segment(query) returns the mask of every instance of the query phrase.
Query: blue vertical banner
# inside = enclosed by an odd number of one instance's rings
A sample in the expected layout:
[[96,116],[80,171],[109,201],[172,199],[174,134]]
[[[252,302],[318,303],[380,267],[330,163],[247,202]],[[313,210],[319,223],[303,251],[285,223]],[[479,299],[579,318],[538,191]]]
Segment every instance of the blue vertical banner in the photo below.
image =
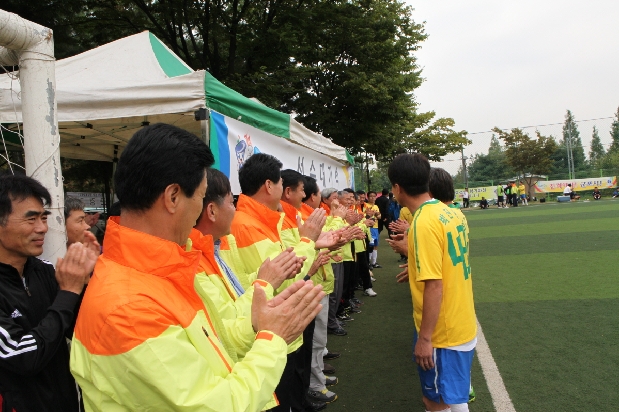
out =
[[210,147],[215,159],[215,162],[213,168],[217,169],[223,173],[230,179],[230,152],[228,142],[228,127],[225,122],[224,116],[216,112],[212,111],[210,113]]

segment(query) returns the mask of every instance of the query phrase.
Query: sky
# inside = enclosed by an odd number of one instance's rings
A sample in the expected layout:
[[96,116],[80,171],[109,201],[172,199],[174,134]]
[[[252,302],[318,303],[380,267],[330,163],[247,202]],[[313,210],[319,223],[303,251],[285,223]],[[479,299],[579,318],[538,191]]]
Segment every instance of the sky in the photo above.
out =
[[[502,129],[563,123],[567,109],[571,110],[577,121],[613,117],[619,105],[619,26],[616,22],[619,11],[619,2],[608,0],[517,0],[405,0],[414,9],[413,16],[416,23],[425,22],[425,30],[429,37],[415,54],[425,82],[414,92],[420,111],[435,111],[438,117],[452,117],[456,123],[455,129],[468,131],[473,144],[465,149],[465,156],[487,152],[492,133],[484,133],[496,126]],[[609,144],[611,139],[609,134],[611,119],[578,122],[578,128],[587,154],[593,125],[597,126],[603,144]],[[449,155],[440,165],[455,174],[460,164],[459,155]],[[560,138],[562,125],[537,127],[542,134]],[[526,128],[533,137],[536,128]]]

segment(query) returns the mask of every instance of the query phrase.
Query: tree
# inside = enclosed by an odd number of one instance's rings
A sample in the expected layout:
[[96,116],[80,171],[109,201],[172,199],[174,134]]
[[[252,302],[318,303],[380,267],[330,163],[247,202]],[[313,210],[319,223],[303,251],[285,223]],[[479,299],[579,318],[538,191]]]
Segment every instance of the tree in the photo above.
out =
[[567,146],[568,142],[572,150],[574,169],[574,171],[583,169],[586,165],[585,160],[585,153],[577,126],[573,115],[570,110],[567,110],[563,129],[563,141]]
[[505,151],[501,146],[498,138],[493,134],[490,145],[489,150],[487,154],[477,154],[473,156],[472,161],[468,168],[470,181],[499,181],[507,178],[514,174],[507,162]]
[[33,21],[45,24],[49,15],[60,16],[54,28],[57,36],[66,35],[71,41],[56,41],[57,56],[64,56],[144,30],[150,30],[193,68],[208,70],[220,81],[244,95],[257,98],[266,105],[288,113],[295,113],[299,122],[346,148],[354,155],[366,152],[377,158],[389,159],[395,154],[407,151],[419,151],[434,159],[460,149],[460,145],[468,143],[463,132],[453,131],[453,119],[434,119],[434,112],[418,113],[413,93],[423,80],[414,53],[426,38],[423,25],[414,21],[412,8],[399,0],[225,0],[67,0],[68,8],[58,0],[7,0],[15,5],[27,4]]
[[597,127],[593,126],[592,138],[589,155],[589,161],[590,165],[594,168],[598,168],[605,154],[605,151],[600,139]]
[[[553,163],[551,156],[557,148],[557,144],[552,137],[547,137],[543,136],[537,131],[536,133],[537,139],[533,139],[526,134],[521,129],[515,128],[508,133],[496,127],[492,130],[505,142],[507,163],[526,181],[530,191],[536,180],[535,175],[546,174],[551,171]],[[531,191],[528,195],[532,195]]]
[[611,126],[610,134],[612,139],[611,145],[607,153],[619,153],[619,108],[618,108]]

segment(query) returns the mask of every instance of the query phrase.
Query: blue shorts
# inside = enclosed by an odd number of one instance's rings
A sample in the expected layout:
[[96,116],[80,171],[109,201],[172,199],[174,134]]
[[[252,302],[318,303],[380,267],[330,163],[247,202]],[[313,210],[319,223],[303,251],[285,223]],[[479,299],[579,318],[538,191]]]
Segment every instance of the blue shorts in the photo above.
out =
[[522,199],[525,199],[527,197],[525,196],[527,195],[524,194],[520,195],[521,200]]
[[372,243],[369,245],[375,247],[378,246],[379,240],[379,232],[378,228],[370,228],[370,232],[373,239]]
[[[439,404],[441,400],[447,404],[459,404],[468,402],[471,379],[471,372],[474,350],[465,352],[446,349],[434,348],[434,353],[433,357],[435,366],[433,369],[426,371],[418,366],[418,372],[420,379],[422,392],[425,397]],[[417,334],[415,334],[413,346],[413,351],[417,340]]]

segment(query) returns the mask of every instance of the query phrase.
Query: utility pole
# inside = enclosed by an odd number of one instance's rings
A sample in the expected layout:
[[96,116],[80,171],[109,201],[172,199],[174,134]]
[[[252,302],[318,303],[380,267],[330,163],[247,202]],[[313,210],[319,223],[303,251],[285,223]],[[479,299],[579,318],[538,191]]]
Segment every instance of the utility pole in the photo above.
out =
[[468,186],[468,176],[466,164],[467,157],[464,156],[463,146],[461,146],[461,154],[462,166],[463,180],[465,188],[469,187]]

